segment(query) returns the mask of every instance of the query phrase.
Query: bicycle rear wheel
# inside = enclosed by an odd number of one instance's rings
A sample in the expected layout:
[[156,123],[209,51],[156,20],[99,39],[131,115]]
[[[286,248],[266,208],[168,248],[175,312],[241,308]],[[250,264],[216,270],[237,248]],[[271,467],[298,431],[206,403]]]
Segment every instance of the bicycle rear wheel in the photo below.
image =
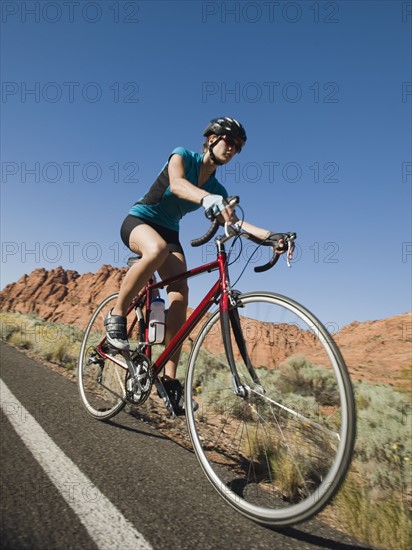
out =
[[126,403],[126,392],[125,387],[127,371],[110,360],[104,358],[97,352],[97,347],[102,341],[105,335],[104,320],[108,312],[115,306],[118,293],[109,296],[99,305],[92,317],[86,329],[81,348],[78,367],[78,384],[82,403],[89,415],[98,420],[107,420],[115,415],[123,409]]
[[[325,327],[306,309],[286,297],[270,293],[258,292],[240,295],[234,313],[238,312],[245,350],[252,366],[247,367],[233,335],[232,342],[238,373],[246,394],[242,397],[235,394],[231,374],[224,350],[219,309],[213,313],[199,332],[191,351],[186,381],[186,410],[188,426],[195,452],[208,479],[223,498],[236,509],[251,519],[272,526],[284,526],[307,520],[321,510],[338,490],[350,465],[355,437],[355,410],[351,382],[341,354]],[[196,412],[191,405],[192,398],[200,405]],[[251,369],[257,374],[260,383],[252,380]]]

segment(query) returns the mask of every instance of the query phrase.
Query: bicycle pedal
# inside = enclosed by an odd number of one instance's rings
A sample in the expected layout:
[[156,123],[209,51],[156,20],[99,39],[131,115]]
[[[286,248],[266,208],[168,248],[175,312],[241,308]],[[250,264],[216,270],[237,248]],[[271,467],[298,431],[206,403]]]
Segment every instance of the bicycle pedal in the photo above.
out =
[[161,398],[169,414],[171,419],[173,419],[177,416],[175,412],[170,398],[161,380],[159,379],[158,379],[154,382],[156,387],[158,396]]

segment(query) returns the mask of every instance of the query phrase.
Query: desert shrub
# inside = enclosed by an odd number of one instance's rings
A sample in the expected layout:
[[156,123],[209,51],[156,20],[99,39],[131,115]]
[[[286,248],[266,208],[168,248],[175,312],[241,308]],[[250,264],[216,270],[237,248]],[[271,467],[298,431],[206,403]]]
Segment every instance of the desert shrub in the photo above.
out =
[[399,550],[409,548],[412,532],[410,509],[412,502],[412,487],[411,454],[412,428],[410,420],[410,396],[398,392],[386,385],[374,385],[363,382],[354,383],[357,408],[357,439],[350,473],[335,501],[342,524],[350,533],[368,543],[380,547]]
[[19,348],[28,350],[33,348],[33,344],[31,340],[26,338],[22,333],[20,330],[15,330],[10,333],[7,339],[8,342],[12,345]]
[[[197,359],[195,372],[197,377],[193,384],[200,389],[204,388],[211,383],[211,381],[216,379],[218,373],[225,369],[230,373],[226,359],[218,357],[204,349],[201,349]],[[182,370],[186,369],[188,355],[184,356],[182,351],[183,358],[180,360],[185,359]]]
[[49,323],[41,319],[36,314],[31,314],[25,315],[16,313],[0,312],[0,334],[2,339],[19,348],[24,349],[31,349],[46,361],[50,361],[62,366],[69,364],[73,366],[77,364],[78,356],[81,344],[83,333],[81,329],[69,325]]
[[15,324],[6,323],[2,323],[1,332],[1,339],[5,341],[9,341],[9,340],[13,334],[14,333],[19,331],[19,327]]
[[285,393],[292,393],[304,396],[314,396],[317,402],[321,405],[336,405],[339,401],[335,378],[332,372],[323,368],[314,365],[303,356],[295,356],[288,359],[287,363],[283,365],[279,378],[279,389]]
[[363,403],[363,407],[357,410],[357,422],[358,434],[355,452],[355,457],[358,462],[358,467],[365,479],[372,485],[377,484],[384,489],[398,490],[405,483],[410,475],[410,464],[412,452],[411,445],[411,423],[408,413],[410,405],[407,400],[407,396],[398,392],[387,386],[375,386],[364,383],[356,383],[355,388],[356,401]]

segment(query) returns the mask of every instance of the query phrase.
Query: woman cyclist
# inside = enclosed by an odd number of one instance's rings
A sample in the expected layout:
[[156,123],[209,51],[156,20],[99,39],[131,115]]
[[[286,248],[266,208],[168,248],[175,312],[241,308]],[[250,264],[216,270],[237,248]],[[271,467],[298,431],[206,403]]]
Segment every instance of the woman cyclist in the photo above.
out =
[[[121,228],[121,237],[126,246],[142,258],[128,270],[123,280],[116,304],[105,320],[108,342],[121,352],[129,349],[125,316],[130,303],[154,272],[158,272],[162,280],[187,271],[184,253],[179,240],[179,222],[184,215],[203,206],[208,215],[219,215],[219,221],[234,223],[238,220],[233,209],[225,201],[228,193],[215,177],[217,167],[230,162],[236,153],[240,153],[247,140],[246,132],[238,121],[228,116],[211,120],[204,132],[204,154],[199,154],[180,147],[173,150],[166,163],[148,192],[133,205]],[[165,343],[169,342],[185,322],[188,299],[187,281],[180,281],[167,286],[169,308]],[[163,383],[177,415],[183,413],[183,390],[179,381],[175,379],[180,350],[165,365]],[[262,241],[271,237],[271,232],[242,221],[242,227]]]

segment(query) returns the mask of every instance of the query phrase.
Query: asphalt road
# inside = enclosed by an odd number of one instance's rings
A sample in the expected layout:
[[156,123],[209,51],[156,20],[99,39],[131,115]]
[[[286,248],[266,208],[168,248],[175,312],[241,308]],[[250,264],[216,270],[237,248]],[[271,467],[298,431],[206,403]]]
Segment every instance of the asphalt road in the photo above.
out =
[[1,342],[2,413],[1,418],[1,504],[1,549],[86,549],[107,548],[127,550],[132,548],[153,549],[291,549],[320,549],[353,550],[366,548],[349,537],[314,520],[279,532],[248,521],[222,501],[206,480],[193,454],[159,433],[154,428],[130,415],[121,412],[111,423],[101,423],[86,416],[79,400],[76,384]]

